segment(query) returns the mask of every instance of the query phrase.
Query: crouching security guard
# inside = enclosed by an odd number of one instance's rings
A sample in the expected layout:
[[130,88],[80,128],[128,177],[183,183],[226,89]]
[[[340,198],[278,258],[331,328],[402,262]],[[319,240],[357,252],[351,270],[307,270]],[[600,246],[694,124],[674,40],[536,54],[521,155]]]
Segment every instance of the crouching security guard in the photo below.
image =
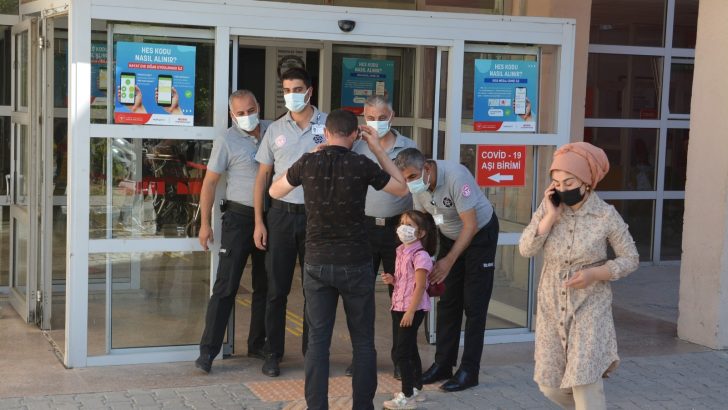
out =
[[208,250],[208,243],[213,243],[214,239],[210,224],[210,215],[215,195],[215,190],[221,174],[227,173],[226,199],[221,203],[222,219],[222,229],[217,276],[208,305],[204,330],[200,343],[200,355],[194,365],[206,373],[210,371],[213,360],[220,351],[230,315],[233,308],[243,271],[249,256],[252,260],[252,303],[248,345],[248,356],[263,359],[266,339],[265,330],[265,316],[267,285],[264,252],[255,247],[253,239],[255,220],[253,205],[253,191],[258,165],[254,158],[258,149],[258,142],[271,122],[258,119],[259,105],[254,95],[248,90],[238,90],[231,94],[229,101],[230,114],[234,125],[228,129],[224,135],[215,139],[204,180],[200,199],[201,221],[199,240],[203,249]]

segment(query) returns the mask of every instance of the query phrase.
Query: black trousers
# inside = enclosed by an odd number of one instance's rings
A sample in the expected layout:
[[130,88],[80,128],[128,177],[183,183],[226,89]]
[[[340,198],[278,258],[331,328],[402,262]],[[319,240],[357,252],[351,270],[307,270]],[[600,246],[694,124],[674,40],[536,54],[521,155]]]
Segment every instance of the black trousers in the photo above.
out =
[[391,311],[392,321],[393,325],[398,329],[395,335],[395,362],[400,368],[402,391],[408,398],[413,395],[413,387],[422,390],[422,366],[417,344],[417,334],[424,318],[426,312],[422,310],[417,310],[414,315],[411,326],[407,327],[400,327],[400,323],[403,317],[405,312]]
[[374,277],[370,263],[346,265],[304,265],[304,287],[307,298],[305,311],[306,321],[310,325],[309,338],[309,350],[305,358],[305,396],[308,409],[315,410],[328,410],[329,352],[335,322],[339,295],[342,299],[353,350],[354,371],[352,381],[353,402],[352,408],[358,410],[373,409],[373,400],[377,386],[376,353],[374,341],[375,304],[374,299]]
[[[276,354],[279,358],[283,358],[285,347],[285,335],[287,299],[290,292],[297,258],[302,268],[303,266],[305,250],[306,218],[305,213],[294,213],[272,207],[268,212],[267,218],[268,242],[268,251],[266,255],[266,266],[268,274],[268,287],[265,326],[267,337],[267,352]],[[305,356],[307,344],[307,325],[304,319],[302,342],[302,351]],[[305,293],[304,295],[304,311],[305,309]]]
[[[396,257],[396,249],[401,243],[396,233],[397,225],[393,223],[389,223],[383,227],[376,224],[373,218],[367,217],[366,227],[368,238],[372,252],[372,264],[375,276],[375,281],[380,264],[382,265],[384,272],[394,274]],[[396,364],[395,357],[395,353],[396,333],[399,326],[393,324],[392,329],[393,338],[390,356],[393,363]],[[388,288],[390,300],[393,292],[393,286],[389,285]],[[398,217],[393,219],[399,219]]]
[[248,351],[264,349],[266,339],[265,324],[267,281],[265,266],[265,253],[256,248],[253,241],[254,219],[252,212],[248,214],[239,213],[228,210],[222,216],[221,248],[219,254],[219,263],[217,271],[217,276],[207,308],[205,327],[200,344],[201,355],[208,354],[214,357],[218,354],[221,348],[230,315],[234,305],[243,271],[249,256],[252,260],[252,285],[253,289],[250,325],[248,337]]
[[[456,261],[445,280],[446,290],[437,305],[437,332],[435,362],[441,366],[452,367],[457,364],[457,360],[463,311],[466,317],[464,333],[464,348],[460,369],[477,374],[479,370],[484,341],[484,335],[487,312],[493,288],[494,276],[494,265],[499,229],[498,219],[494,213],[489,223],[479,230],[467,248]],[[450,250],[454,241],[440,234],[440,247],[439,258],[444,257]]]

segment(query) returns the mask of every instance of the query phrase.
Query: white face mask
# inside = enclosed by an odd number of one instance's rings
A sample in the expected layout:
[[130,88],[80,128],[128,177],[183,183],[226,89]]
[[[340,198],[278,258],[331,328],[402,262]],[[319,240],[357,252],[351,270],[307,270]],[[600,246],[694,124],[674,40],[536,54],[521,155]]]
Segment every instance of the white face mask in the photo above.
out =
[[307,100],[306,97],[308,90],[303,93],[289,93],[284,95],[285,105],[288,110],[292,112],[296,113],[300,112],[304,110],[308,104],[310,97]]
[[385,121],[367,121],[367,125],[377,130],[378,136],[380,138],[382,138],[390,131],[391,125],[390,126],[391,117],[390,115],[390,119]]
[[259,122],[258,113],[253,113],[246,116],[236,116],[235,118],[237,127],[244,131],[249,132],[254,130],[258,126]]
[[417,240],[416,233],[416,228],[408,225],[400,225],[396,232],[399,238],[402,243],[407,244],[413,242]]

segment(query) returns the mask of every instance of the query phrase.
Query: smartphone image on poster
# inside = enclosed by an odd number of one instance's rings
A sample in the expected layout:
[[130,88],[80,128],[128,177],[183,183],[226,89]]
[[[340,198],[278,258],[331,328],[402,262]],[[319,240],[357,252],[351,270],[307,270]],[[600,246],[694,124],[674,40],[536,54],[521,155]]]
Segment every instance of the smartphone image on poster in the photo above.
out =
[[161,106],[170,106],[172,103],[172,75],[158,75],[157,98],[157,104]]
[[120,94],[120,102],[123,104],[134,104],[135,100],[135,83],[136,75],[133,73],[129,73],[123,72],[121,73]]
[[105,68],[99,68],[97,84],[97,88],[100,90],[105,91],[107,88],[107,69]]
[[515,114],[520,115],[526,115],[526,87],[516,87],[515,90],[514,108]]

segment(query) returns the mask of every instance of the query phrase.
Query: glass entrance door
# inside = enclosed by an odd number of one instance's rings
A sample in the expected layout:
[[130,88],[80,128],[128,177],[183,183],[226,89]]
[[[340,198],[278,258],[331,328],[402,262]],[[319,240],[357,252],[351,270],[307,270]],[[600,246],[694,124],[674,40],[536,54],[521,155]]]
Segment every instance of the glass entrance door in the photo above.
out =
[[26,20],[12,28],[12,79],[11,149],[10,173],[5,177],[8,184],[10,246],[9,251],[9,272],[10,302],[27,323],[36,320],[36,303],[40,298],[37,289],[37,279],[35,273],[35,252],[37,248],[34,242],[32,233],[37,225],[37,218],[33,217],[38,195],[34,195],[36,167],[31,164],[36,129],[34,121],[37,101],[34,97],[36,73],[35,65],[37,38],[37,26],[34,20]]

